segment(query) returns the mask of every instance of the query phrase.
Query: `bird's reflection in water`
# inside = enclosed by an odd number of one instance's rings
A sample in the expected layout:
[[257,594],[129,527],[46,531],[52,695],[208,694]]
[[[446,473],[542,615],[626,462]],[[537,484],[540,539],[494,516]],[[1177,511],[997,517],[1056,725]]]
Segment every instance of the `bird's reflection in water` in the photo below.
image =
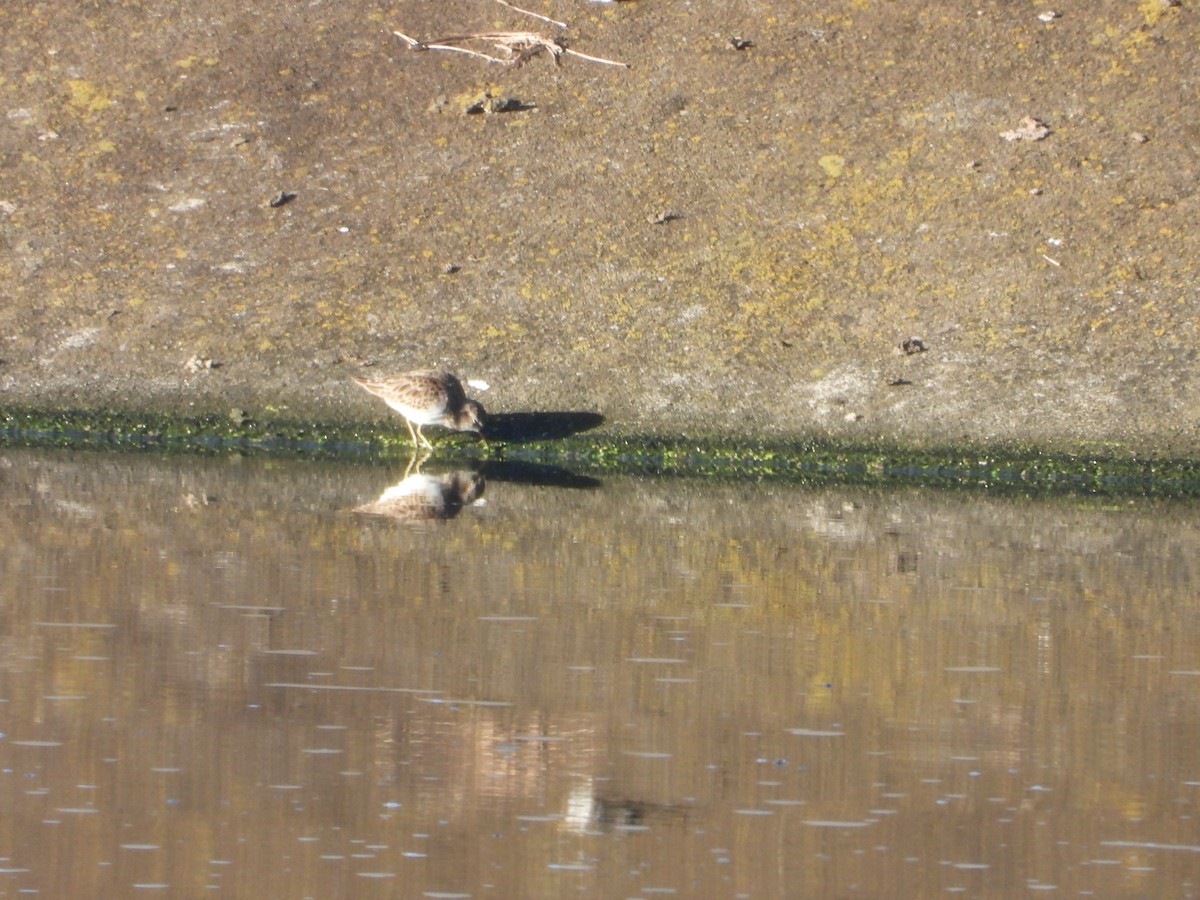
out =
[[465,506],[480,502],[486,481],[479,473],[469,470],[459,470],[434,474],[421,473],[421,465],[429,454],[419,457],[415,456],[411,459],[402,479],[384,490],[377,499],[354,508],[354,513],[390,518],[400,521],[418,522],[451,519],[458,515]]
[[630,797],[614,797],[594,792],[595,785],[588,780],[572,788],[563,820],[565,829],[586,834],[597,834],[612,831],[647,831],[652,825],[686,820],[690,812],[684,807],[634,799]]

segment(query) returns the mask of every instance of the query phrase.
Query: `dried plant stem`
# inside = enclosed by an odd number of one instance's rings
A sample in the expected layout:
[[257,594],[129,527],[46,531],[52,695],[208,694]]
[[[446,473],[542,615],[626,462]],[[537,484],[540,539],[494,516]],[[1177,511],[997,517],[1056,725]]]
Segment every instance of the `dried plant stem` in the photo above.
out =
[[600,57],[590,55],[563,47],[563,52],[569,55],[575,56],[583,59],[605,65],[627,68],[630,68],[629,64]]
[[393,33],[407,42],[412,50],[440,50],[461,53],[483,59],[489,62],[508,63],[509,61],[496,58],[484,53],[466,48],[433,42],[422,42],[408,36],[399,31]]
[[548,17],[516,6],[508,0],[497,0],[495,1],[519,13],[527,15],[556,26],[565,30],[568,26],[567,23],[558,21]]
[[[601,64],[628,68],[628,64],[569,49],[557,39],[527,31],[497,31],[475,32],[439,38],[433,41],[420,41],[396,30],[394,34],[406,42],[412,50],[439,50],[457,52],[509,67],[519,66],[532,57],[544,52],[550,54],[556,63],[565,54]],[[459,45],[472,40],[489,42],[505,55],[496,56]]]

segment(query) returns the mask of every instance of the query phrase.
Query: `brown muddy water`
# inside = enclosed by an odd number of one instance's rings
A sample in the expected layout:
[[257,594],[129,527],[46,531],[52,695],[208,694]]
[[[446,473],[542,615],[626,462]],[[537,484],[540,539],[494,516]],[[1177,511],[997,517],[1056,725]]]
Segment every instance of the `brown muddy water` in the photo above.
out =
[[1200,894],[1200,509],[1161,502],[1002,499],[966,494],[577,478],[527,467],[453,473],[427,462],[419,478],[399,465],[3,451],[0,471],[0,893],[69,897],[171,896],[292,897],[645,897],[1020,896],[1187,897]]

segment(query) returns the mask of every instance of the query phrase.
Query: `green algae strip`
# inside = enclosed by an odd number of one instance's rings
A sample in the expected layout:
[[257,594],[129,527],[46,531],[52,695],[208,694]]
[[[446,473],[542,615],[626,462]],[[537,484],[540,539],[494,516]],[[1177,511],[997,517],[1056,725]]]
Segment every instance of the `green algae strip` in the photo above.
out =
[[[521,440],[479,442],[469,435],[442,434],[433,456],[472,462],[489,461],[550,466],[593,475],[614,474],[758,481],[819,485],[932,486],[1009,493],[1200,498],[1200,459],[1142,458],[1120,452],[1054,452],[1022,447],[915,449],[879,442],[848,443],[829,440],[770,441],[626,435],[586,431],[549,440],[534,433]],[[158,414],[0,409],[0,446],[213,454],[234,453],[320,458],[408,460],[414,453],[407,431],[360,423],[320,425],[290,421],[263,421],[221,416],[180,417]]]

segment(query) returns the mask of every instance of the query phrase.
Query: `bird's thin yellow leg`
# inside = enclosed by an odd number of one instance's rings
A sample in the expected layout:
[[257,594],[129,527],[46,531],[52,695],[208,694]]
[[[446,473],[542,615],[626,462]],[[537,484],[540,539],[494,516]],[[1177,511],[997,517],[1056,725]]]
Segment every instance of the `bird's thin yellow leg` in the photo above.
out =
[[419,423],[416,427],[416,434],[424,446],[432,450],[434,445],[425,437],[421,431],[421,426]]
[[418,433],[414,429],[412,422],[407,419],[405,419],[406,424],[413,442],[414,449],[418,449],[420,445],[418,442]]
[[421,467],[425,460],[429,458],[430,452],[425,450],[420,450],[414,449],[404,472],[404,478],[407,479],[412,473],[421,474]]

